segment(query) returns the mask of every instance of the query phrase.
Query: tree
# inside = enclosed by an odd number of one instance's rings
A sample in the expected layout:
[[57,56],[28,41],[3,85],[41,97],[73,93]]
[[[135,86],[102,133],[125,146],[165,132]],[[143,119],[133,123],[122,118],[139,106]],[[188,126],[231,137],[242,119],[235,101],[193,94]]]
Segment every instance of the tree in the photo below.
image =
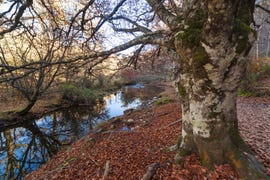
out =
[[185,10],[180,12],[175,9],[176,14],[172,13],[163,6],[160,1],[148,0],[148,3],[153,7],[159,18],[169,26],[173,33],[174,48],[179,56],[180,66],[181,70],[179,75],[180,79],[178,87],[182,102],[182,140],[179,146],[180,150],[178,158],[188,153],[193,152],[198,153],[201,158],[203,164],[211,167],[215,164],[219,164],[229,162],[243,178],[250,179],[263,178],[267,178],[261,169],[259,164],[253,157],[239,134],[237,121],[236,102],[236,92],[247,65],[247,56],[249,51],[256,36],[256,33],[250,26],[253,20],[253,14],[255,5],[255,1],[251,0],[229,1],[183,1]]
[[[95,32],[96,37],[90,32],[94,25],[94,18],[93,14],[97,8],[93,9],[91,14],[87,8],[95,2],[93,1],[86,3],[77,3],[73,13],[70,8],[61,7],[61,1],[52,2],[44,0],[34,2],[31,0],[27,0],[24,2],[14,1],[5,2],[10,8],[0,14],[0,83],[6,83],[11,87],[20,92],[27,101],[26,106],[15,114],[24,115],[34,106],[36,102],[51,86],[57,77],[63,74],[67,74],[75,69],[82,66],[87,66],[89,62],[82,61],[80,57],[74,58],[75,55],[78,56],[83,53],[92,52],[101,47],[97,41],[99,33]],[[83,24],[79,24],[79,29],[75,20],[80,20]],[[92,62],[93,65],[88,68],[95,66],[96,62]],[[94,39],[89,39],[89,36],[93,36]],[[101,59],[95,58],[99,61]]]
[[[165,24],[151,30],[146,27],[152,27],[144,21],[135,21],[144,13],[131,17],[122,13],[116,14],[107,19],[113,24],[114,30],[119,32],[123,32],[135,34],[135,38],[128,42],[112,49],[106,52],[115,52],[136,45],[154,44],[166,47],[176,52],[180,65],[179,74],[179,83],[178,88],[182,103],[182,137],[179,143],[179,151],[177,159],[181,159],[183,156],[192,152],[197,153],[200,157],[204,165],[211,167],[215,164],[219,164],[229,162],[237,171],[242,177],[247,179],[268,178],[263,172],[263,168],[260,164],[254,157],[252,153],[239,135],[236,106],[236,101],[237,97],[236,92],[245,71],[248,60],[247,55],[256,37],[256,31],[250,27],[253,21],[253,14],[255,6],[255,0],[250,0],[226,1],[186,0],[178,2],[171,0],[166,1],[156,0],[146,0],[151,8],[148,15],[144,19],[150,19],[152,10],[154,12],[153,16],[157,16]],[[127,28],[115,27],[121,19],[128,24]],[[140,50],[140,46],[136,49]]]
[[236,104],[236,92],[246,68],[248,60],[247,55],[257,34],[250,26],[253,21],[253,14],[255,6],[255,0],[185,0],[181,1],[169,0],[146,0],[147,4],[141,0],[134,3],[134,1],[122,0],[118,2],[102,0],[95,3],[88,3],[69,21],[70,27],[76,29],[76,32],[85,32],[85,12],[98,4],[102,5],[95,16],[97,19],[95,28],[87,28],[89,33],[84,36],[85,44],[94,38],[97,32],[101,31],[103,27],[111,27],[115,31],[129,38],[129,41],[104,51],[87,52],[81,55],[69,56],[65,62],[73,62],[77,60],[94,61],[101,58],[97,63],[103,63],[103,58],[134,46],[136,50],[135,54],[141,51],[145,45],[152,44],[165,47],[171,51],[174,51],[179,63],[179,81],[178,88],[182,103],[182,139],[179,143],[178,159],[191,152],[198,153],[204,165],[211,167],[215,164],[229,162],[244,179],[270,178],[264,174],[262,167],[254,157],[240,136],[238,130]]
[[211,167],[215,164],[219,164],[229,162],[243,178],[250,179],[263,178],[267,178],[262,169],[262,167],[254,157],[240,136],[238,130],[236,106],[236,92],[242,77],[245,71],[248,60],[247,56],[252,44],[256,37],[256,33],[250,26],[253,21],[253,14],[255,6],[255,0],[224,1],[186,0],[178,4],[174,1],[146,0],[160,20],[165,24],[167,28],[153,32],[123,15],[111,18],[111,21],[122,19],[128,21],[133,26],[128,29],[115,29],[124,32],[140,32],[144,34],[125,44],[127,46],[141,44],[158,44],[176,51],[180,65],[179,83],[178,88],[182,103],[182,140],[179,144],[179,148],[178,159],[187,154],[194,152],[199,154],[204,165]]

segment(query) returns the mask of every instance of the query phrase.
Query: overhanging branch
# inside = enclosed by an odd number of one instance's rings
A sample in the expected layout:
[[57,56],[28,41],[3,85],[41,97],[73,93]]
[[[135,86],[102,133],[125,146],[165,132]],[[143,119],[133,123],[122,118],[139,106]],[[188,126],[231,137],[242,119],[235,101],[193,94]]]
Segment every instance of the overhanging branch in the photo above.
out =
[[255,6],[260,9],[270,14],[270,10],[258,4],[255,5]]
[[176,21],[176,16],[171,13],[166,9],[161,0],[146,0],[148,3],[153,9],[158,16],[166,25],[172,29],[176,27],[177,26]]
[[[53,62],[40,62],[42,61],[33,62],[21,65],[22,66],[10,66],[2,64],[0,64],[0,69],[3,69],[0,73],[0,75],[7,75],[3,78],[0,79],[0,83],[9,81],[13,81],[27,76],[28,75],[37,71],[41,68],[44,68],[57,65],[64,64],[72,63],[83,60],[85,61],[98,62],[93,64],[96,65],[102,63],[105,59],[111,55],[122,51],[134,46],[141,44],[152,44],[169,47],[170,46],[170,42],[166,40],[166,35],[164,31],[155,31],[157,32],[152,32],[141,36],[121,45],[115,47],[111,49],[106,51],[96,52],[92,52],[88,54],[81,55],[69,58],[67,56],[66,58],[62,57],[61,58],[60,60],[56,60]],[[8,77],[8,74],[12,74],[14,71],[18,71],[19,70],[26,70],[26,71],[17,77]]]

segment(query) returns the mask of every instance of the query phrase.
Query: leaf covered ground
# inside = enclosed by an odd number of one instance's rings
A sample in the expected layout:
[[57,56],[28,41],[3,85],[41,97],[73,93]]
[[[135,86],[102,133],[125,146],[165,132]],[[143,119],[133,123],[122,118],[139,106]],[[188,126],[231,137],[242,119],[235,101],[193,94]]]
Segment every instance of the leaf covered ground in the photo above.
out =
[[[153,172],[153,179],[240,179],[228,164],[217,166],[212,171],[202,166],[199,159],[196,155],[191,155],[186,157],[184,162],[178,165],[174,164],[174,159],[175,151],[170,151],[170,147],[174,145],[181,131],[180,103],[176,101],[164,105],[147,107],[124,116],[115,118],[99,127],[98,133],[90,134],[76,142],[71,146],[63,150],[55,156],[41,168],[26,177],[26,179],[128,179],[140,179],[149,172]],[[248,98],[240,98],[238,102],[239,122],[241,133],[245,140],[256,153],[267,169],[269,174],[270,164],[270,159],[269,155],[270,141],[269,133],[270,125],[270,100],[261,98],[255,100]],[[150,167],[155,167],[153,171],[148,171]]]

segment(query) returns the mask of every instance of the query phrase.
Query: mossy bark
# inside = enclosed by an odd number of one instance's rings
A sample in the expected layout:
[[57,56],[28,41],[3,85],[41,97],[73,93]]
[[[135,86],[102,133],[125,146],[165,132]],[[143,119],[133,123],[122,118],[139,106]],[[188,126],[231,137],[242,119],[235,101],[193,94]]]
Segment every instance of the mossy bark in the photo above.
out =
[[[180,79],[178,87],[182,103],[182,140],[179,146],[178,161],[183,156],[192,152],[197,153],[201,158],[202,164],[212,168],[216,164],[229,163],[235,168],[242,178],[247,179],[269,178],[263,173],[263,168],[260,164],[254,157],[241,138],[238,131],[236,104],[237,97],[236,92],[246,68],[248,61],[246,56],[256,35],[249,25],[252,20],[252,14],[253,10],[251,6],[246,5],[252,2],[249,0],[241,0],[238,5],[233,1],[225,1],[221,0],[205,1],[196,1],[196,3],[190,11],[185,23],[185,27],[184,31],[179,31],[175,36],[175,44],[176,50],[180,58],[180,63],[181,71],[179,77]],[[244,17],[242,13],[247,7],[250,8]]]

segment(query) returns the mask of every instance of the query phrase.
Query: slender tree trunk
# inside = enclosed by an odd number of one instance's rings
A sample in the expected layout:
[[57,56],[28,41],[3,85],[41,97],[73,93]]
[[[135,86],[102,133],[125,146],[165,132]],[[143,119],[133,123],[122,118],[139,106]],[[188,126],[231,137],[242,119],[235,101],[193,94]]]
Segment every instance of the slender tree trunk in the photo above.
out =
[[25,107],[16,114],[20,115],[24,115],[29,112],[34,105],[35,105],[36,101],[37,100],[32,100],[25,106],[27,107]]
[[180,57],[180,83],[178,87],[179,92],[182,102],[182,117],[183,121],[182,130],[182,140],[179,144],[180,151],[177,156],[178,160],[188,153],[193,152],[198,153],[201,158],[203,165],[211,167],[215,164],[220,164],[229,162],[238,172],[240,176],[246,179],[269,178],[263,173],[263,168],[254,157],[241,138],[238,131],[236,103],[237,98],[236,93],[241,80],[245,72],[248,61],[246,56],[250,49],[256,33],[248,26],[251,21],[253,9],[251,0],[245,0],[236,2],[232,1],[206,1],[201,0],[194,4],[185,21],[185,30],[177,33],[175,37],[175,45],[177,52]]

